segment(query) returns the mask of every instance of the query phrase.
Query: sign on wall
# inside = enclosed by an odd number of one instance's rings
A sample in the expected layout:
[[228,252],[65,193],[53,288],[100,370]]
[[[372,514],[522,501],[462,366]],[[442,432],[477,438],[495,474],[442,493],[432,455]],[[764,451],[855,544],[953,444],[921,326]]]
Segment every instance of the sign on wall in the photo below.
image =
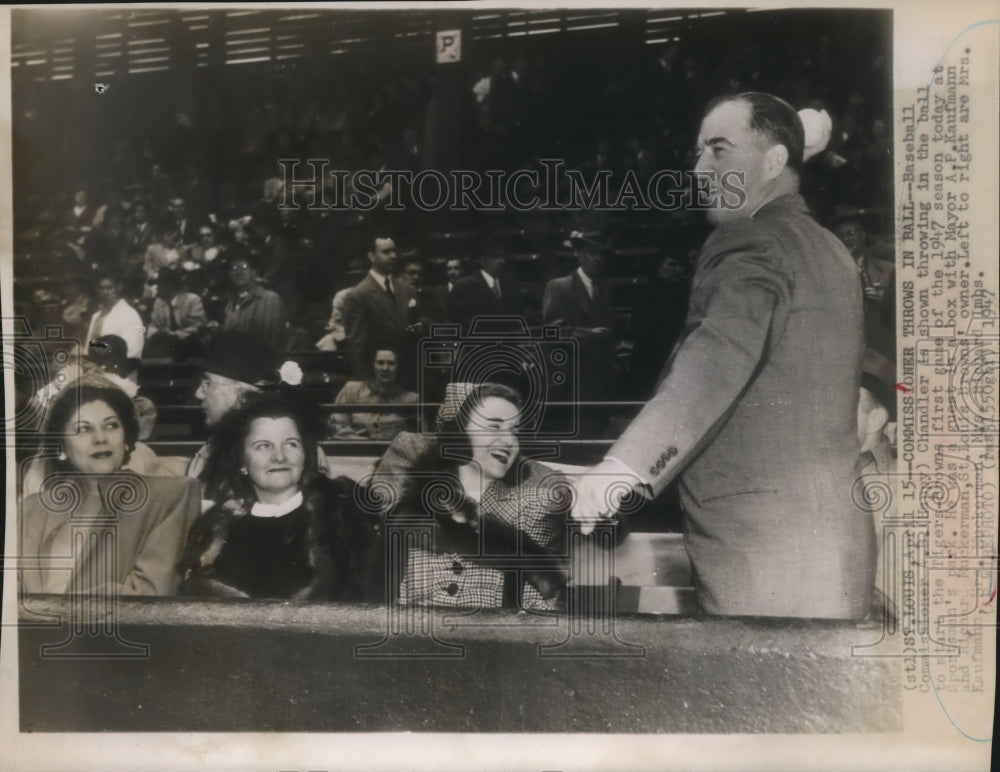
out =
[[438,31],[436,39],[436,59],[437,63],[451,63],[461,61],[461,30],[457,30]]

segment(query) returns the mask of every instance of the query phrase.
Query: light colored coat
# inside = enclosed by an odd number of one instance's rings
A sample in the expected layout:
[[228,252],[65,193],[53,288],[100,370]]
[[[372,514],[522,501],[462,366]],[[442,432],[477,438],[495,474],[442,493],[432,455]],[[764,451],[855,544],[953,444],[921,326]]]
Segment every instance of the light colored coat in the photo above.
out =
[[685,514],[685,542],[691,559],[699,604],[709,614],[860,619],[867,612],[873,583],[874,537],[870,515],[857,509],[850,498],[858,449],[856,419],[863,346],[862,303],[856,266],[845,248],[832,234],[815,223],[800,196],[789,194],[766,204],[752,218],[722,225],[707,240],[698,261],[685,333],[671,356],[655,395],[607,454],[627,464],[658,494],[678,475]]

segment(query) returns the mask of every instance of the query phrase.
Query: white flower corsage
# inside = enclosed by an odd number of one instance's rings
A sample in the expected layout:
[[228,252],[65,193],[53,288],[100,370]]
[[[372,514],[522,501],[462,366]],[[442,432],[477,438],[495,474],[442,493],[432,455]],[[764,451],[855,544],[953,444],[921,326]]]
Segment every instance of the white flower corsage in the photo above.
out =
[[303,378],[303,372],[300,366],[294,361],[288,360],[283,363],[278,371],[281,382],[293,386],[301,385]]
[[832,121],[826,110],[818,110],[808,108],[799,111],[799,116],[802,122],[804,130],[804,161],[824,151],[830,141],[832,132]]
[[416,299],[412,297],[409,301],[408,306],[410,308],[416,307],[417,303]]
[[114,373],[108,372],[103,372],[103,377],[110,381],[124,392],[131,398],[135,398],[138,392],[138,384],[128,379],[122,377]]

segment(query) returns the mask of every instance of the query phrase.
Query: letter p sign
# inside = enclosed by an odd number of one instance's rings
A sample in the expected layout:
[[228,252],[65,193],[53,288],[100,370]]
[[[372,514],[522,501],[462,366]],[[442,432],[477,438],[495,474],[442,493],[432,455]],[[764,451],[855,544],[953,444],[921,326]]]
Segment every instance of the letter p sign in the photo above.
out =
[[461,60],[461,30],[437,31],[436,44],[436,60],[438,64],[457,62]]

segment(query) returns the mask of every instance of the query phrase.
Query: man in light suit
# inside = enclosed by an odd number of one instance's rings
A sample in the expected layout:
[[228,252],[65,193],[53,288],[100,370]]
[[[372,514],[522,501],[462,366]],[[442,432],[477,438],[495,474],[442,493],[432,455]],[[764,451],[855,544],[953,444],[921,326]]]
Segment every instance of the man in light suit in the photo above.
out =
[[396,245],[391,237],[374,237],[367,255],[371,268],[365,276],[346,296],[343,307],[345,338],[349,347],[353,373],[360,379],[369,378],[370,362],[374,354],[374,342],[380,340],[393,343],[401,349],[407,364],[411,361],[413,337],[409,329],[410,303],[415,300],[412,288],[406,283],[392,276],[397,260]]
[[[579,481],[574,514],[588,529],[596,517],[613,515],[623,503],[622,486],[657,496],[679,475],[687,547],[699,608],[709,614],[846,619],[863,618],[869,610],[874,574],[874,534],[870,514],[857,510],[850,497],[859,450],[856,423],[863,345],[862,305],[856,266],[842,243],[813,220],[797,190],[806,144],[801,120],[790,106],[770,94],[748,93],[718,101],[709,107],[698,138],[700,172],[742,172],[741,194],[724,196],[708,214],[716,229],[704,245],[696,267],[686,328],[663,373],[656,393],[611,449],[603,462]],[[720,177],[708,189],[718,198]]]

